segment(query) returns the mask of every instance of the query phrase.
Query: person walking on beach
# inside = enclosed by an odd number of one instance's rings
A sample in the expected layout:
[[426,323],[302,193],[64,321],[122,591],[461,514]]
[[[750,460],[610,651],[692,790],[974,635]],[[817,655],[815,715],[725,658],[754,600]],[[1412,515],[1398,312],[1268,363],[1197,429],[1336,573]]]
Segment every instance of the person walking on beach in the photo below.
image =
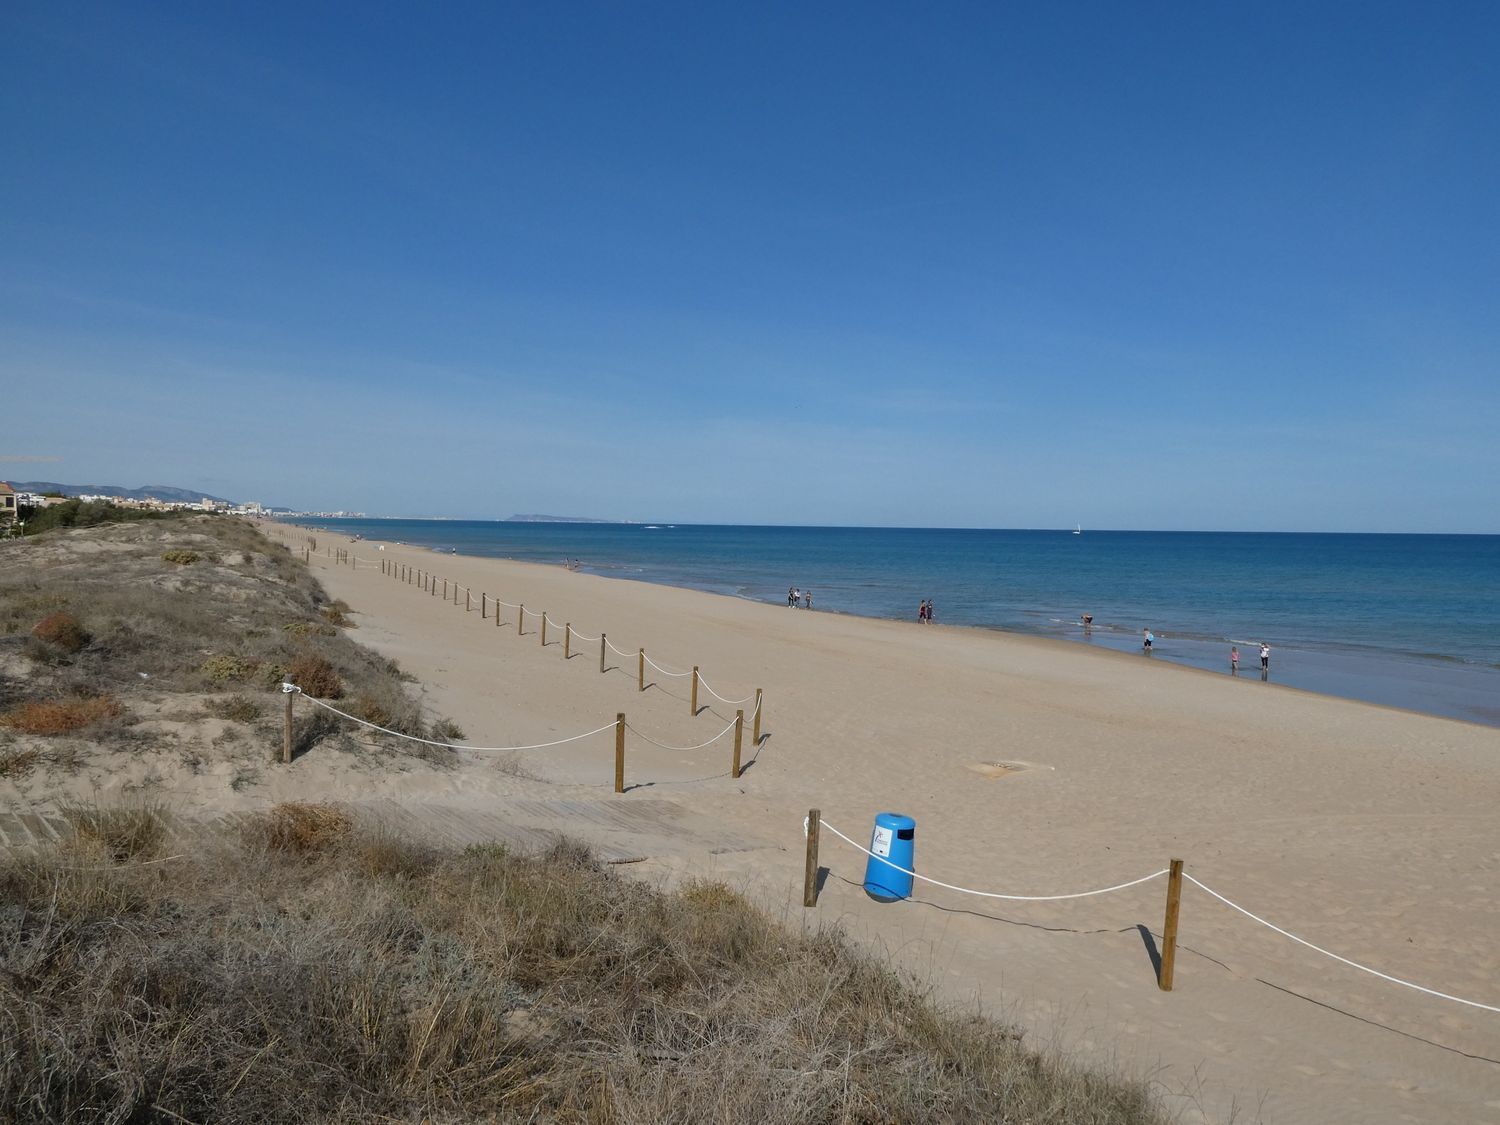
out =
[[919,624],[925,624],[927,619],[927,603],[925,599],[919,602],[918,621]]
[[926,619],[928,624],[932,623],[934,616],[934,609],[933,600],[929,598],[926,602]]
[[803,591],[803,605],[805,609],[812,609],[812,595],[810,590]]
[[1269,671],[1270,647],[1267,643],[1261,642],[1260,652],[1261,679],[1264,681],[1268,679]]
[[797,592],[795,587],[789,587],[787,599],[787,603],[788,607],[795,607]]
[[1154,636],[1150,629],[1148,628],[1143,630],[1143,653],[1150,655],[1153,648]]
[[1231,672],[1232,675],[1237,675],[1239,660],[1239,654],[1237,646],[1232,646],[1230,654]]

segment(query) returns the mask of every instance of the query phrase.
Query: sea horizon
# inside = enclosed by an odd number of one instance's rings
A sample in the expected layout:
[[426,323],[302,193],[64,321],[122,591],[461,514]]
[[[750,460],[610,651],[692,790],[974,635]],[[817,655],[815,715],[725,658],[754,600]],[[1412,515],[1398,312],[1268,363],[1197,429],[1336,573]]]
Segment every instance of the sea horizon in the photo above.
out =
[[1199,531],[851,527],[835,526],[370,517],[354,518],[280,517],[337,534],[392,540],[439,551],[558,564],[574,559],[583,571],[786,605],[788,587],[813,591],[813,610],[915,622],[918,601],[934,598],[937,623],[1051,637],[1124,652],[1139,652],[1144,628],[1157,637],[1149,659],[1229,674],[1229,647],[1240,648],[1240,678],[1259,678],[1258,645],[1272,645],[1270,681],[1311,691],[1500,727],[1500,535],[1419,533]]

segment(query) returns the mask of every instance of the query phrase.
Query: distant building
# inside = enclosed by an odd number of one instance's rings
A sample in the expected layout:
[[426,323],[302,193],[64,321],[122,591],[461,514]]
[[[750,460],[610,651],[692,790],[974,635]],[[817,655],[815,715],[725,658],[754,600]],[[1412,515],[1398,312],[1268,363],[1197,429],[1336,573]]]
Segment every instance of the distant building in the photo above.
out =
[[15,522],[17,518],[17,492],[6,482],[0,480],[0,524],[10,524]]

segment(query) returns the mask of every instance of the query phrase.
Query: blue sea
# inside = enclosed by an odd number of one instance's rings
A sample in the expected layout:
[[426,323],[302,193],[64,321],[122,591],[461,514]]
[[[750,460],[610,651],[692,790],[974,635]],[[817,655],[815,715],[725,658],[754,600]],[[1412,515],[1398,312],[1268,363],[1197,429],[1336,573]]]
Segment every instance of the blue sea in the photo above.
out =
[[[566,558],[597,574],[698,589],[784,606],[789,585],[812,591],[814,611],[913,621],[921,599],[933,599],[936,622],[1039,635],[1139,654],[1142,629],[1152,628],[1157,640],[1150,659],[1228,673],[1230,645],[1240,647],[1242,678],[1259,679],[1258,644],[1272,645],[1271,680],[1309,690],[1500,726],[1500,536],[1009,530],[608,524],[423,520],[299,520],[341,535],[389,540],[463,554],[561,564]],[[1092,628],[1081,627],[1081,615],[1092,614]]]

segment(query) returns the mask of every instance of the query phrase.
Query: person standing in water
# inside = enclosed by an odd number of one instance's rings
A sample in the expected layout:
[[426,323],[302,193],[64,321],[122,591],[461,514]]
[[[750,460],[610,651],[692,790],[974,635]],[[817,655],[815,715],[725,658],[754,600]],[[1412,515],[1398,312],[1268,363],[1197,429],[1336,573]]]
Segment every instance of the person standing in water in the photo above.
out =
[[1232,646],[1230,654],[1231,672],[1232,675],[1237,675],[1239,660],[1239,654],[1237,646]]
[[1154,636],[1150,629],[1148,628],[1143,630],[1143,653],[1148,655],[1152,652],[1154,640]]
[[1260,649],[1260,656],[1261,678],[1264,681],[1268,680],[1269,670],[1270,646],[1266,643],[1262,642]]

